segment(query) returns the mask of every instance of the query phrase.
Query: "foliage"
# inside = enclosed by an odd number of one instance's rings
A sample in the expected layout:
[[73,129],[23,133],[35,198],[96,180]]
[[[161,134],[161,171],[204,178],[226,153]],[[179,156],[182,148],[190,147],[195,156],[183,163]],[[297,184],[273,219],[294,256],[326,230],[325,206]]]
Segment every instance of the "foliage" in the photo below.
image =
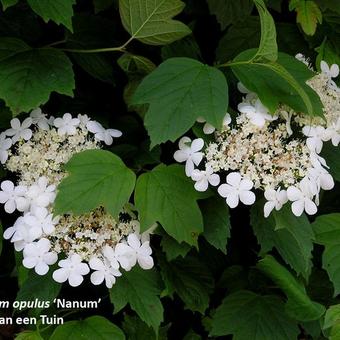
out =
[[[196,192],[182,165],[174,164],[173,157],[178,139],[185,135],[200,137],[197,118],[219,129],[228,111],[234,121],[239,95],[236,90],[238,80],[249,90],[256,92],[263,103],[272,113],[283,103],[312,117],[323,117],[323,106],[317,94],[306,83],[315,73],[295,58],[295,53],[304,53],[315,70],[319,70],[321,59],[331,64],[340,62],[340,3],[336,0],[196,0],[0,0],[2,7],[0,15],[0,127],[7,130],[11,117],[26,117],[30,111],[40,106],[51,115],[60,116],[65,112],[84,113],[108,127],[112,124],[123,132],[121,139],[104,150],[84,151],[75,155],[65,166],[68,175],[58,187],[55,215],[66,213],[83,214],[101,205],[115,218],[123,208],[139,216],[141,233],[153,226],[158,226],[151,239],[155,267],[151,270],[132,269],[123,273],[109,291],[103,286],[90,286],[86,281],[77,289],[55,283],[50,276],[40,276],[23,268],[21,256],[14,256],[12,244],[2,240],[2,230],[13,224],[12,218],[1,216],[1,274],[3,299],[22,301],[52,301],[56,298],[72,300],[100,300],[99,308],[62,310],[54,307],[14,310],[14,315],[37,316],[41,314],[64,317],[64,325],[23,325],[0,329],[0,337],[32,340],[89,339],[201,339],[231,336],[234,340],[263,339],[340,339],[340,308],[338,296],[340,289],[340,157],[338,149],[325,144],[322,152],[337,183],[334,191],[321,194],[319,216],[296,216],[286,207],[263,218],[263,201],[259,200],[250,210],[245,207],[231,209],[212,191]],[[333,295],[325,293],[325,287],[331,287]],[[204,140],[207,145],[211,137],[204,135]],[[2,179],[8,175],[1,170]]]

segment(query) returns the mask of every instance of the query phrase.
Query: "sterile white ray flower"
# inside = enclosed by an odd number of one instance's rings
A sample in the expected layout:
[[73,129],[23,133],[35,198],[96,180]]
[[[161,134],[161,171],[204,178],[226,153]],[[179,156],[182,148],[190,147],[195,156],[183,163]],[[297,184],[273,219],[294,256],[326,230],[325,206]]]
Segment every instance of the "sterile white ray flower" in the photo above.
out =
[[1,133],[0,136],[0,160],[1,164],[7,163],[6,162],[8,158],[8,150],[12,145],[12,141],[10,138],[6,138],[6,137],[5,133]]
[[113,142],[113,138],[117,138],[122,136],[122,132],[120,130],[114,129],[105,129],[100,123],[93,121],[89,121],[86,125],[87,129],[92,133],[93,133],[96,139],[100,141],[105,141],[103,142],[107,145],[111,145]]
[[50,251],[51,245],[49,239],[43,238],[38,241],[30,243],[26,245],[23,251],[23,257],[24,255],[23,263],[24,267],[29,268],[29,269],[34,268],[35,272],[39,275],[45,275],[49,269],[49,265],[52,265],[57,262],[58,258],[56,252]]
[[59,117],[54,119],[53,123],[56,128],[58,129],[58,133],[60,136],[67,135],[72,135],[76,134],[77,129],[75,129],[79,126],[80,122],[81,121],[77,118],[73,118],[70,113],[65,113],[62,118]]
[[55,225],[57,224],[59,218],[57,217],[53,217],[53,214],[50,214],[48,210],[46,208],[35,206],[33,206],[30,212],[24,215],[24,222],[29,225],[36,228],[39,228],[41,232],[40,235],[44,234],[49,235],[53,233],[55,229]]
[[186,162],[185,167],[185,172],[188,177],[190,177],[195,167],[199,165],[203,158],[203,152],[199,152],[201,151],[204,145],[204,140],[200,138],[192,140],[188,137],[182,137],[179,142],[179,149],[174,154],[174,159],[178,162],[183,163],[181,162]]
[[218,188],[218,192],[222,197],[226,198],[227,203],[230,208],[234,208],[239,205],[239,201],[246,205],[252,205],[255,201],[255,194],[251,190],[253,187],[253,182],[246,178],[243,179],[240,173],[236,172],[233,172],[227,175],[226,180],[227,184],[221,184]]
[[316,185],[310,181],[306,176],[301,181],[297,186],[290,186],[287,190],[287,196],[289,200],[293,202],[291,206],[292,211],[294,215],[298,216],[302,216],[303,211],[310,215],[314,215],[317,211],[317,206],[312,200],[314,196],[318,193]]
[[302,130],[303,134],[308,137],[306,141],[306,143],[311,152],[313,152],[320,153],[322,149],[323,143],[324,141],[328,141],[331,138],[329,133],[328,132],[324,127],[320,126],[304,126]]
[[42,207],[47,207],[51,202],[52,204],[54,200],[56,195],[55,191],[56,187],[55,185],[48,185],[48,180],[47,178],[43,176],[38,179],[38,181],[28,188],[26,196],[29,199],[32,206],[36,205]]
[[15,187],[12,181],[6,180],[1,183],[0,199],[0,203],[5,204],[4,208],[6,212],[10,214],[17,210],[22,212],[26,211],[29,207],[29,200],[26,198],[27,188],[26,186],[22,186],[20,185]]
[[268,109],[263,105],[259,99],[257,99],[254,105],[254,106],[247,103],[242,103],[238,105],[238,110],[242,113],[244,113],[251,123],[261,128],[265,125],[266,121],[272,121],[277,119],[277,116],[273,116],[270,114]]
[[220,183],[220,179],[219,175],[214,173],[212,168],[208,166],[206,170],[202,170],[194,169],[192,172],[191,176],[192,180],[196,182],[194,186],[197,191],[205,192],[208,188],[208,185],[211,184],[212,186],[216,186]]
[[74,287],[79,286],[83,281],[83,276],[89,274],[90,270],[88,265],[82,261],[81,257],[77,254],[73,254],[64,260],[60,260],[58,264],[60,268],[53,272],[53,278],[56,282],[61,283],[68,281],[71,286]]
[[127,242],[130,247],[135,251],[136,255],[136,259],[141,268],[146,270],[152,268],[154,264],[153,258],[151,257],[152,251],[152,250],[149,244],[149,241],[146,241],[142,244],[139,238],[136,234],[130,234],[127,238]]
[[32,118],[28,117],[30,118],[26,118],[21,124],[18,118],[13,118],[10,122],[11,128],[6,130],[5,132],[4,132],[6,136],[11,136],[13,144],[20,140],[20,139],[29,140],[32,136],[32,130],[28,128],[31,126],[32,122]]
[[38,108],[31,111],[30,116],[32,119],[32,123],[37,125],[40,129],[45,130],[49,130],[50,126],[49,121],[46,114],[42,113],[42,109]]
[[267,188],[264,193],[264,197],[265,197],[267,201],[264,206],[264,217],[268,217],[273,209],[277,210],[277,211],[281,209],[284,204],[288,201],[287,192],[286,190],[281,190],[281,188],[279,188],[275,190],[271,188]]
[[[207,123],[205,119],[202,117],[198,117],[196,121],[199,123],[205,123],[203,127],[203,132],[208,135],[213,133],[216,129],[214,126],[209,123]],[[231,122],[231,118],[229,114],[230,113],[226,113],[226,114],[223,120],[223,126],[228,126]]]
[[105,280],[106,287],[108,288],[112,288],[116,281],[116,277],[118,277],[122,275],[118,270],[110,266],[110,262],[104,259],[104,261],[98,258],[91,258],[89,262],[89,265],[91,269],[95,270],[91,275],[90,279],[93,284],[95,285],[99,285]]

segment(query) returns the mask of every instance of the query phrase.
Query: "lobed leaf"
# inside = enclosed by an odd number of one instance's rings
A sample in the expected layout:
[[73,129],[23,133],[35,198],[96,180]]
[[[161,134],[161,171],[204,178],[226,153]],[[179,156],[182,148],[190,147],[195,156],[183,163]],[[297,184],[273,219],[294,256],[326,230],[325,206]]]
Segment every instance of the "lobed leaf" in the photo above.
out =
[[199,116],[203,117],[211,124],[216,127],[222,126],[222,122],[227,110],[228,104],[228,88],[226,79],[222,72],[213,67],[203,64],[199,61],[187,58],[170,58],[157,67],[154,71],[144,78],[142,82],[137,89],[133,98],[133,104],[150,104],[149,108],[146,114],[144,123],[151,138],[151,147],[169,140],[173,142],[179,137],[189,130]]
[[181,12],[185,6],[183,2],[179,0],[119,0],[119,8],[123,26],[131,35],[131,39],[135,38],[146,44],[155,45],[163,45],[168,44],[185,36],[191,33],[190,29],[184,24],[177,20],[173,20],[172,18]]
[[167,233],[179,242],[185,242],[191,245],[196,245],[198,236],[203,230],[203,219],[196,200],[200,197],[195,190],[190,179],[185,176],[183,169],[180,165],[172,165],[168,166],[160,165],[155,168],[150,172],[143,174],[138,178],[135,193],[135,204],[138,210],[141,224],[141,231],[145,230],[155,222],[159,222]]
[[82,214],[90,211],[102,205],[112,216],[117,217],[123,206],[127,203],[134,188],[135,184],[135,175],[123,162],[119,157],[108,151],[100,150],[87,150],[74,155],[65,166],[68,176],[62,180],[58,187],[58,191],[54,207],[54,214],[60,214],[72,212],[75,214]]

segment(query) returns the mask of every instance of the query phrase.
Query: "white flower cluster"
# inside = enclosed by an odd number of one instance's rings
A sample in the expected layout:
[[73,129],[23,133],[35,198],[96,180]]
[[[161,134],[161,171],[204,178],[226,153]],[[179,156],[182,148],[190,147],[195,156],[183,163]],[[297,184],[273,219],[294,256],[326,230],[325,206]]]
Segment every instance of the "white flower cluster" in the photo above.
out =
[[133,212],[122,211],[117,221],[100,207],[89,213],[79,216],[67,215],[53,216],[53,205],[56,195],[56,187],[66,175],[62,167],[74,154],[83,150],[100,148],[100,141],[111,146],[113,139],[123,134],[118,130],[104,128],[100,123],[91,120],[85,115],[78,115],[76,119],[66,112],[61,118],[47,117],[40,109],[36,109],[21,123],[16,117],[10,121],[11,128],[0,134],[0,161],[5,167],[16,175],[18,180],[16,185],[10,180],[3,181],[0,185],[0,203],[4,204],[5,211],[10,214],[17,210],[22,213],[11,227],[5,230],[4,237],[13,243],[16,251],[23,251],[23,265],[27,268],[33,268],[38,275],[46,275],[50,266],[58,261],[59,269],[55,270],[52,275],[55,281],[60,282],[68,281],[71,286],[81,285],[84,276],[92,270],[90,280],[96,286],[105,281],[106,287],[111,288],[117,277],[122,275],[121,268],[127,271],[137,264],[145,270],[153,267],[152,251],[149,244],[149,232],[139,234],[139,223]]
[[[316,214],[319,201],[320,190],[331,190],[334,186],[334,181],[328,170],[327,162],[320,155],[324,142],[330,141],[334,146],[338,146],[340,142],[340,90],[333,79],[339,75],[339,67],[335,64],[330,67],[323,60],[320,65],[322,72],[317,74],[307,82],[310,87],[314,89],[321,99],[325,119],[318,117],[311,117],[295,111],[283,104],[272,115],[263,104],[256,93],[251,92],[239,82],[238,89],[243,95],[242,101],[238,106],[239,115],[232,121],[228,113],[225,118],[222,129],[217,130],[199,117],[198,122],[205,123],[202,131],[206,134],[214,133],[215,140],[206,145],[201,137],[192,141],[187,137],[183,137],[179,142],[179,150],[175,152],[174,157],[177,162],[185,162],[186,175],[195,181],[195,189],[199,191],[206,191],[209,185],[218,186],[217,192],[223,197],[230,208],[235,208],[241,202],[246,205],[252,205],[255,201],[255,194],[251,189],[262,189],[266,201],[264,208],[264,216],[268,217],[273,209],[280,210],[285,203],[290,202],[292,211],[296,216],[300,216],[304,211],[310,215]],[[308,61],[299,54],[297,58],[308,66]],[[219,184],[222,177],[227,178],[225,183]],[[199,167],[203,160],[204,168]]]

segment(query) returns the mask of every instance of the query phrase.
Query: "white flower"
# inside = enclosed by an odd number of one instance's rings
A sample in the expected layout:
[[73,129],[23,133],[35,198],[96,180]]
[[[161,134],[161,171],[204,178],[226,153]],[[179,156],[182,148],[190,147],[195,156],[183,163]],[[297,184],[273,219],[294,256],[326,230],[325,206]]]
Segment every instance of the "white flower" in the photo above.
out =
[[320,188],[324,190],[332,190],[335,184],[333,178],[326,169],[323,168],[319,162],[319,166],[314,164],[314,167],[308,169],[308,176],[310,180],[315,182],[318,188]]
[[27,187],[19,185],[15,187],[12,181],[6,180],[1,183],[0,199],[0,203],[5,204],[4,208],[6,212],[10,214],[17,210],[22,212],[26,211],[29,207],[29,200],[25,196],[27,191]]
[[58,264],[60,268],[53,272],[53,278],[57,283],[62,283],[68,280],[69,284],[73,287],[79,286],[83,281],[83,276],[89,274],[90,270],[87,264],[82,262],[81,257],[77,254],[73,254],[64,260],[60,260]]
[[324,61],[322,60],[320,64],[320,66],[322,73],[326,75],[328,78],[328,86],[332,89],[336,91],[339,91],[339,89],[336,84],[332,79],[332,78],[336,78],[339,74],[339,66],[336,64],[332,64],[331,67]]
[[174,159],[178,162],[186,162],[185,167],[185,172],[188,177],[190,177],[195,166],[199,165],[203,158],[203,152],[200,152],[204,145],[203,139],[199,138],[192,141],[189,137],[182,137],[179,142],[179,149],[174,154]]
[[154,232],[158,225],[159,224],[155,223],[148,228],[148,229],[141,233],[140,230],[140,225],[139,221],[136,220],[134,224],[134,231],[141,240],[142,244],[143,243],[146,241],[150,241],[150,235]]
[[36,183],[29,187],[26,196],[31,202],[31,206],[36,205],[42,207],[47,207],[51,202],[52,204],[54,200],[56,195],[55,190],[56,189],[55,185],[48,185],[48,180],[47,178],[43,176],[44,177],[40,177]]
[[304,126],[302,130],[303,134],[308,137],[306,141],[307,146],[309,150],[313,152],[320,153],[322,149],[323,143],[323,141],[327,141],[331,138],[329,134],[324,127],[320,126]]
[[339,74],[339,67],[337,64],[333,64],[332,63],[331,68],[323,59],[320,64],[320,67],[323,74],[324,74],[331,79],[332,78],[336,78]]
[[281,111],[282,118],[283,117],[286,121],[286,129],[289,136],[290,136],[294,133],[293,132],[291,128],[291,124],[292,112],[288,113],[287,111]]
[[[212,134],[216,129],[214,126],[208,123],[206,123],[206,120],[202,117],[198,117],[196,121],[200,123],[205,123],[203,127],[203,130],[204,134]],[[231,122],[231,118],[229,114],[230,113],[226,113],[226,114],[223,120],[223,126],[228,126]]]
[[58,221],[58,217],[53,217],[53,214],[49,214],[48,210],[46,208],[35,206],[33,206],[30,212],[24,215],[24,222],[30,226],[34,227],[35,228],[39,228],[40,232],[40,236],[43,232],[47,235],[49,235],[53,233],[55,229],[55,225],[56,225]]
[[281,209],[284,204],[288,201],[287,193],[286,190],[281,190],[279,187],[277,190],[271,189],[273,188],[269,188],[265,190],[264,195],[267,201],[264,206],[264,215],[266,218],[270,215],[271,211],[275,208],[277,211]]
[[135,253],[131,247],[124,243],[118,243],[115,248],[115,249],[112,248],[107,245],[102,249],[102,252],[104,256],[109,262],[112,268],[117,269],[119,268],[119,265],[124,269],[128,271],[135,265],[136,261],[136,257]]
[[90,279],[93,284],[97,285],[101,284],[105,279],[106,288],[112,288],[113,284],[115,284],[116,281],[116,277],[123,275],[116,269],[110,266],[109,262],[106,260],[103,261],[98,258],[91,258],[89,262],[89,265],[91,269],[95,270],[91,275]]
[[256,93],[249,90],[240,82],[239,83],[238,81],[237,86],[238,89],[241,93],[246,94],[245,101],[249,103],[252,101],[257,99],[258,97]]
[[118,130],[114,129],[106,129],[99,123],[94,121],[90,121],[86,124],[87,130],[94,134],[95,139],[102,141],[107,145],[111,145],[113,142],[113,137],[117,138],[122,136],[122,132]]
[[7,151],[12,145],[12,140],[8,138],[5,137],[7,136],[3,133],[1,133],[0,136],[0,160],[1,164],[3,164],[7,161],[8,157],[8,151]]
[[251,190],[254,184],[248,179],[242,179],[241,174],[237,172],[233,172],[227,175],[226,180],[227,184],[223,184],[218,187],[218,192],[222,197],[226,198],[227,205],[231,208],[235,208],[239,204],[239,200],[246,205],[252,205],[255,201],[255,195]]
[[340,142],[340,116],[335,123],[334,121],[330,126],[328,126],[326,130],[326,134],[328,135],[331,140],[333,145],[336,146],[338,146]]
[[31,126],[32,122],[32,117],[31,119],[30,117],[25,119],[22,123],[22,125],[19,120],[20,119],[15,118],[10,121],[11,128],[6,130],[5,133],[8,136],[12,136],[12,140],[13,144],[23,138],[23,139],[27,141],[28,140],[32,137],[32,131],[28,128]]
[[277,119],[277,116],[272,116],[269,112],[267,108],[263,105],[259,99],[257,99],[254,105],[254,106],[247,103],[240,103],[238,106],[238,110],[242,113],[244,113],[251,123],[261,128],[265,125],[266,121],[272,121]]
[[136,255],[136,259],[141,268],[146,270],[152,268],[154,264],[153,258],[151,257],[152,251],[151,247],[149,245],[149,241],[146,241],[142,244],[139,238],[136,234],[130,234],[127,238],[127,242],[130,247],[134,250]]
[[36,109],[31,111],[30,116],[32,119],[32,123],[37,125],[40,129],[45,130],[49,130],[50,126],[49,125],[49,121],[46,117],[47,115],[43,113],[42,112],[40,108],[38,108]]
[[23,263],[24,267],[29,268],[29,269],[34,268],[36,273],[39,275],[45,275],[49,269],[49,265],[52,265],[57,262],[58,258],[56,253],[50,251],[51,245],[49,239],[43,238],[38,241],[26,245],[23,251],[23,257],[24,255]]
[[62,118],[55,118],[53,122],[54,126],[59,129],[58,130],[58,134],[61,136],[65,135],[65,134],[69,135],[73,135],[75,134],[77,130],[76,129],[79,125],[80,122],[78,118],[73,118],[70,113],[65,113]]
[[311,199],[317,194],[317,190],[316,185],[312,183],[309,179],[305,177],[300,182],[297,186],[290,186],[287,190],[287,195],[289,200],[293,202],[291,207],[292,211],[295,216],[301,216],[304,210],[305,210],[308,215],[313,215],[317,212],[317,208],[316,204]]
[[21,251],[27,244],[32,242],[41,236],[41,232],[38,228],[30,226],[26,224],[23,217],[19,217],[16,221],[12,227],[6,229],[4,233],[4,238],[7,239],[11,238],[11,242],[15,244],[14,245],[16,251]]
[[86,127],[87,123],[91,121],[92,120],[88,117],[89,116],[85,114],[81,115],[83,114],[78,114],[77,118],[79,119],[80,123],[81,124]]
[[217,186],[220,182],[220,178],[218,174],[214,174],[213,170],[210,166],[206,167],[206,170],[201,170],[195,169],[192,171],[191,178],[196,182],[194,186],[197,191],[201,191],[202,192],[207,190],[208,188],[209,183],[213,186]]

